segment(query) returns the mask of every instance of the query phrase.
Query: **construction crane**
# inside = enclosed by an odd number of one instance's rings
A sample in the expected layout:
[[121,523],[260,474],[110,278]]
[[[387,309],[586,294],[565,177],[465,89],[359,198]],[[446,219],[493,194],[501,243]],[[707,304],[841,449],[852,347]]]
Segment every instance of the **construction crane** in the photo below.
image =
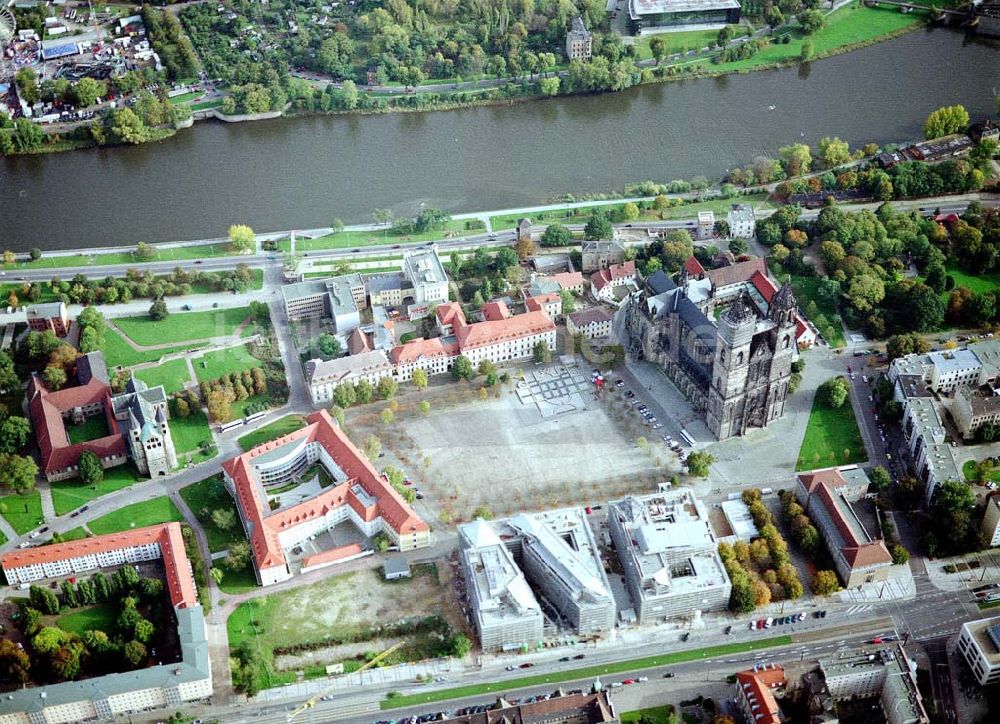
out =
[[[401,641],[384,650],[362,666],[353,673],[360,673],[372,667],[406,644],[406,641]],[[321,691],[306,701],[289,714],[287,721],[291,721],[297,716],[306,710],[314,707],[317,701],[335,688],[331,686]]]

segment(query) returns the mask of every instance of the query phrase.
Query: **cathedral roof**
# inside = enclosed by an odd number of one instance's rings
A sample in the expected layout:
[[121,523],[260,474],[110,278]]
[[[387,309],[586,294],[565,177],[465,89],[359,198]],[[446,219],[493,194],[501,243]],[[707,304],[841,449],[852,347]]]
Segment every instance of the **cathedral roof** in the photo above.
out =
[[747,297],[745,291],[739,295],[734,303],[725,312],[721,317],[730,324],[737,325],[744,324],[751,321],[756,321],[757,315]]

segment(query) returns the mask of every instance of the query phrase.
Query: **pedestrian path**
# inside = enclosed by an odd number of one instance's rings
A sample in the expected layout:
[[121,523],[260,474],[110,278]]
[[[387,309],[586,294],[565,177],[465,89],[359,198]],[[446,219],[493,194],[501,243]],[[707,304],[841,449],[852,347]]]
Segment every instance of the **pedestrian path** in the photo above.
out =
[[39,493],[44,520],[48,521],[55,518],[56,514],[53,501],[51,488],[47,481],[38,484],[37,489]]

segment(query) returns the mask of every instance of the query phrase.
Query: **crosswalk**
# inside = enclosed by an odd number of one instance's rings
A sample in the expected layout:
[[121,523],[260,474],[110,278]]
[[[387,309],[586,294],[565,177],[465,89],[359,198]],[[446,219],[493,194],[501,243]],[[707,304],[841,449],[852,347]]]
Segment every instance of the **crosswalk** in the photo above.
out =
[[844,616],[849,616],[854,615],[868,611],[872,610],[876,607],[870,604],[868,605],[856,605],[849,608],[844,612]]

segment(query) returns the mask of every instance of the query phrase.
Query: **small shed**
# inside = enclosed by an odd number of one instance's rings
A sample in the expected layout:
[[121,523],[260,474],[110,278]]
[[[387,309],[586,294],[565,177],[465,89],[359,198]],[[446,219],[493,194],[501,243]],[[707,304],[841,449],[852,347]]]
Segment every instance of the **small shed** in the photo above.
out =
[[410,567],[407,559],[401,556],[395,556],[386,559],[383,566],[384,576],[387,581],[410,577]]

